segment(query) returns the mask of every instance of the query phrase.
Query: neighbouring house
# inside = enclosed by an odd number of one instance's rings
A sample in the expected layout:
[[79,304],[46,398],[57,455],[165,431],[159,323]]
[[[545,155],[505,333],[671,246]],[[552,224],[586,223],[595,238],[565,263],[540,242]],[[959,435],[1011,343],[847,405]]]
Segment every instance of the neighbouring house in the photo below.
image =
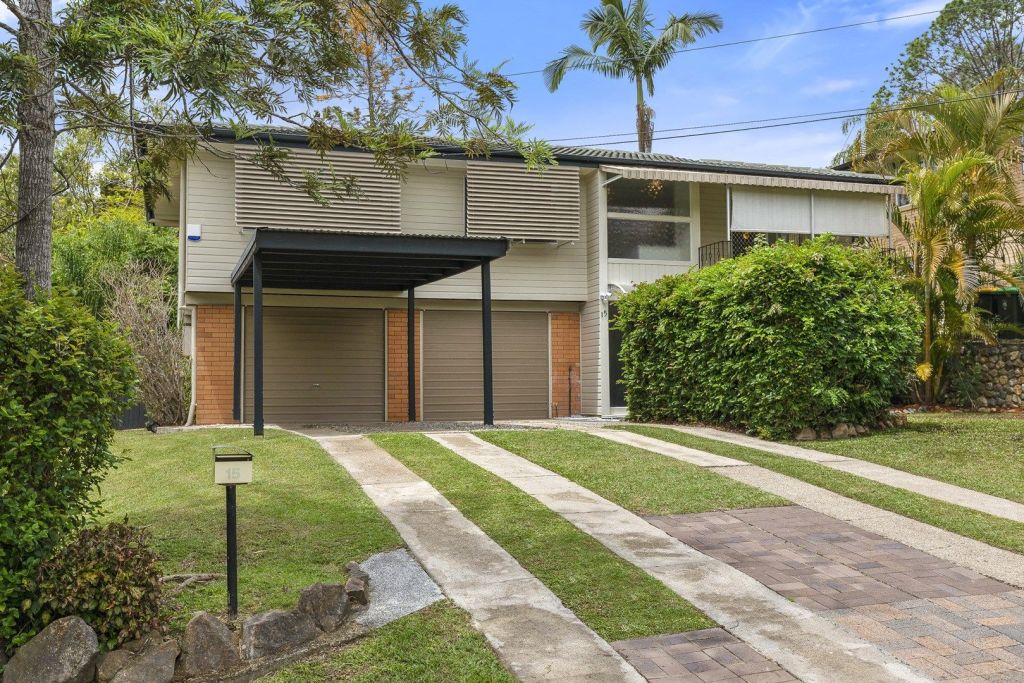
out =
[[[322,160],[295,130],[273,129],[275,142],[293,147],[288,173],[330,168],[358,179],[361,195],[323,206],[237,155],[203,152],[181,164],[169,197],[153,206],[153,220],[180,230],[179,298],[185,325],[185,348],[193,359],[194,410],[197,423],[252,422],[260,404],[269,423],[316,423],[480,419],[485,390],[482,288],[490,288],[493,416],[500,420],[625,413],[616,331],[608,329],[617,297],[637,283],[709,264],[747,250],[757,238],[799,240],[828,232],[847,242],[892,241],[888,211],[897,190],[882,177],[845,171],[684,159],[667,155],[584,148],[555,148],[558,165],[530,174],[512,152],[495,151],[487,158],[466,158],[453,149],[438,148],[443,156],[412,166],[403,181],[380,172],[369,154],[339,149]],[[227,129],[217,132],[216,146],[242,146]],[[415,283],[411,308],[405,292]],[[254,295],[259,260],[259,301]]]

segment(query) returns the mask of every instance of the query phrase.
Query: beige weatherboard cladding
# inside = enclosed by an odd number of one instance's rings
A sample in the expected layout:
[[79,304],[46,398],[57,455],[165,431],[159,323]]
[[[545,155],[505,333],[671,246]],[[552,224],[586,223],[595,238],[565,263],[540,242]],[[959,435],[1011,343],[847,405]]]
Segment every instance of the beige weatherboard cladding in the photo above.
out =
[[[358,231],[397,232],[401,229],[400,179],[385,174],[376,167],[372,154],[345,152],[330,152],[323,157],[317,152],[304,149],[290,149],[288,159],[282,164],[289,179],[299,187],[284,183],[248,159],[244,147],[240,146],[235,149],[239,155],[235,162],[235,203],[237,224],[243,228],[267,227],[282,228],[321,228]],[[327,184],[334,179],[353,178],[359,190],[351,196],[340,197],[327,193],[328,205],[319,204],[300,188],[308,174],[312,174]]]
[[528,171],[522,163],[483,161],[469,161],[466,166],[467,232],[469,236],[499,236],[514,239],[556,241],[570,241],[580,239],[580,183],[579,168],[552,166],[539,171]]

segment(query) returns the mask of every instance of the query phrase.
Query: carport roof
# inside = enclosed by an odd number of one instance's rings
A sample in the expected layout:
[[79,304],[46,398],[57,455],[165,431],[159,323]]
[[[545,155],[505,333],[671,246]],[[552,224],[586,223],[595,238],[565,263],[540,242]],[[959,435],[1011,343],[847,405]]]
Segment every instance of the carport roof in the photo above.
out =
[[259,254],[263,287],[295,289],[402,291],[428,284],[472,269],[506,254],[509,247],[507,239],[434,235],[417,235],[386,233],[356,233],[317,229],[291,229],[257,228],[231,275],[231,284],[252,287],[254,258]]

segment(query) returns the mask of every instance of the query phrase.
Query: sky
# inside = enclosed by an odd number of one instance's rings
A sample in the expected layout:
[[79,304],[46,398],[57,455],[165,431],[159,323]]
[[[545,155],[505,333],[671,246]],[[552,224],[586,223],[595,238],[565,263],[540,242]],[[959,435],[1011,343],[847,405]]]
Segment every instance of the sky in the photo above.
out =
[[[656,111],[655,129],[705,125],[866,107],[885,76],[885,68],[897,59],[906,43],[926,30],[935,14],[812,35],[679,54],[658,76],[652,105]],[[579,27],[580,18],[598,0],[457,0],[468,16],[469,55],[486,68],[506,60],[505,73],[540,69],[571,42],[590,47]],[[793,0],[648,0],[659,21],[670,12],[716,11],[724,21],[723,31],[700,40],[694,47],[941,9],[947,0],[826,0],[800,2]],[[580,72],[569,74],[557,92],[548,92],[539,73],[515,77],[520,87],[512,118],[534,125],[530,135],[547,139],[629,132],[635,129],[635,88],[630,82]],[[846,141],[841,120],[788,127],[659,141],[655,133],[654,151],[690,158],[719,159],[810,166],[825,166]],[[584,139],[561,144],[588,144]],[[635,148],[635,142],[620,147]]]

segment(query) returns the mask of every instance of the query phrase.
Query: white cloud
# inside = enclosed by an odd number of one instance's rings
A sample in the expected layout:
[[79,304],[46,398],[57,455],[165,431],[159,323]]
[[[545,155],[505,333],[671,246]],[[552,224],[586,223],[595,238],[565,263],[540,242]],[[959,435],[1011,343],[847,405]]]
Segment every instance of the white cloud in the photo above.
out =
[[[765,25],[764,35],[772,35],[796,33],[814,28],[817,24],[818,14],[822,5],[809,6],[799,2],[796,7],[783,13],[779,20],[771,24]],[[754,69],[763,69],[771,66],[780,55],[796,40],[797,36],[788,37],[758,42],[748,52],[746,58],[750,67]]]
[[806,95],[817,96],[835,94],[848,91],[862,84],[861,80],[834,78],[819,78],[813,83],[802,88],[800,92]]
[[[887,19],[864,27],[870,30],[903,29],[910,27],[923,27],[928,25],[937,17],[937,13],[947,5],[950,0],[915,0],[911,2],[888,3],[875,12],[861,17],[860,21],[869,21],[879,19]],[[894,17],[904,17],[898,19]]]

